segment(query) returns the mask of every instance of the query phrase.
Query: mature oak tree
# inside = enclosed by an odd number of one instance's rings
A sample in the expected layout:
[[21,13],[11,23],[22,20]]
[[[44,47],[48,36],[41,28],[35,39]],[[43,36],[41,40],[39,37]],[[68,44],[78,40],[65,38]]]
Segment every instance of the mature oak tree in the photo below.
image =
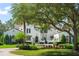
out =
[[68,33],[69,35],[73,36],[74,40],[74,50],[77,50],[78,47],[77,40],[78,35],[77,35],[79,31],[78,28],[79,30],[79,5],[77,4],[66,4],[62,3],[64,4],[37,4],[35,9],[36,11],[35,16],[36,14],[35,19],[36,17],[35,21],[38,23],[49,24],[49,27],[51,25],[52,26],[58,30],[60,31],[64,31]]
[[32,22],[33,24],[37,24],[38,25],[43,24],[41,26],[44,24],[48,24],[47,28],[48,27],[50,27],[50,26],[55,28],[60,31],[64,32],[65,31],[66,32],[74,38],[74,50],[77,50],[78,46],[77,43],[77,39],[78,35],[77,35],[79,31],[78,28],[79,30],[79,5],[77,4],[66,4],[62,3],[64,4],[13,4],[12,9],[12,14],[14,19],[17,20],[17,21],[20,25],[21,23],[24,24],[24,33],[25,31],[25,23],[28,22],[26,23]]

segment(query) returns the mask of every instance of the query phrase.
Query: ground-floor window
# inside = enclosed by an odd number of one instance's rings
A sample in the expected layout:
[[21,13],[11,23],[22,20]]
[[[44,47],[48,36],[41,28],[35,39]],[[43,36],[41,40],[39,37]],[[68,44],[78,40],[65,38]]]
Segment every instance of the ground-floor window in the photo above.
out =
[[26,39],[31,40],[32,35],[31,37],[30,35],[26,37],[28,38]]
[[38,43],[38,36],[36,36],[35,39],[35,43]]
[[52,36],[54,35],[50,36],[50,40],[53,40],[54,36]]

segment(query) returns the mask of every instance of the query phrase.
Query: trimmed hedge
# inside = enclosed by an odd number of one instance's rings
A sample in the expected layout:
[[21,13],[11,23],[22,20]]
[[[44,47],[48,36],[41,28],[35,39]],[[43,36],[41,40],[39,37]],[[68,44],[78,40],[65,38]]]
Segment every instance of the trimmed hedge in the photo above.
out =
[[65,45],[65,48],[69,49],[73,49],[73,45]]
[[0,45],[3,45],[2,41],[1,43],[0,41]]
[[69,44],[62,44],[59,46],[62,46],[62,48],[67,49],[73,49],[73,45]]
[[37,46],[33,45],[21,45],[20,44],[19,49],[26,50],[38,50]]

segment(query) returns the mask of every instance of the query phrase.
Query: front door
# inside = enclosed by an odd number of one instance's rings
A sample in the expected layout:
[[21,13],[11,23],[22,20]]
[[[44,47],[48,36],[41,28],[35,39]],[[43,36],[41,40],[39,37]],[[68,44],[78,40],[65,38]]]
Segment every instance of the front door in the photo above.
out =
[[35,39],[35,43],[38,43],[38,36],[36,36]]
[[46,36],[45,38],[44,36],[45,44],[47,44]]

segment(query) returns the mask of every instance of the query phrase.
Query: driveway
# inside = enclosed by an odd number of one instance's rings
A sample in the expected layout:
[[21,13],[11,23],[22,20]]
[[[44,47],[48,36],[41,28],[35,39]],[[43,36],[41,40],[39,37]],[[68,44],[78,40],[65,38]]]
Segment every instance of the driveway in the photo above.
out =
[[13,51],[19,48],[1,48],[0,51],[0,56],[19,56],[21,55],[16,55],[9,52],[11,51]]

